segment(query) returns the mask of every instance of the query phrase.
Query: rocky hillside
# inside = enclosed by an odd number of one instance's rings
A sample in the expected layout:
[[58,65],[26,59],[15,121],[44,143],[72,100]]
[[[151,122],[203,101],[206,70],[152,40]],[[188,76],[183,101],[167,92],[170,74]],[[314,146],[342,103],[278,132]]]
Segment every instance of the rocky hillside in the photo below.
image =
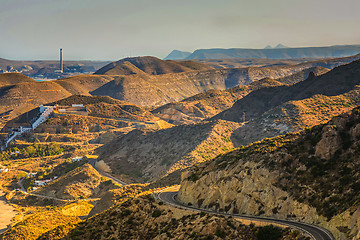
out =
[[113,174],[125,179],[126,182],[133,181],[149,181],[154,180],[178,170],[184,169],[194,164],[208,160],[219,154],[227,151],[233,147],[230,138],[233,129],[238,128],[240,124],[223,121],[214,121],[212,122],[206,122],[190,125],[182,125],[157,131],[135,130],[100,148],[100,153],[99,160],[104,160],[109,166]]
[[160,202],[156,202],[152,196],[148,195],[124,203],[116,206],[104,212],[74,226],[71,231],[64,227],[59,227],[42,235],[39,239],[55,240],[56,239],[162,239],[236,239],[240,240],[251,239],[257,240],[274,239],[301,239],[305,237],[286,229],[283,230],[275,227],[263,227],[246,226],[231,218],[220,217],[203,213],[193,214],[187,211],[169,207]]
[[318,77],[311,75],[306,80],[290,86],[283,86],[265,89],[265,88],[255,91],[235,103],[232,108],[217,115],[214,119],[222,119],[232,121],[238,121],[244,112],[246,112],[247,117],[251,119],[259,116],[270,109],[292,100],[300,100],[305,99],[317,94],[323,94],[321,95],[331,96],[343,94],[353,89],[356,85],[360,83],[360,59],[348,64],[340,66],[325,74]]
[[110,180],[105,179],[90,165],[85,163],[85,165],[78,167],[55,180],[51,181],[48,185],[35,191],[36,194],[44,195],[61,199],[77,199],[96,198],[100,197],[104,194],[110,189],[119,188]]
[[[148,58],[132,58],[132,63],[120,60],[119,66],[129,69],[120,73],[129,75],[82,75],[53,81],[41,82],[36,82],[20,74],[0,74],[0,79],[4,79],[0,85],[0,117],[8,119],[11,119],[38,106],[74,95],[97,95],[108,96],[135,104],[145,106],[163,105],[170,102],[179,101],[196,94],[204,92],[211,89],[218,89],[222,90],[234,87],[240,84],[245,85],[258,80],[269,77],[275,79],[291,75],[308,68],[316,66],[321,66],[330,68],[350,59],[335,60],[337,59],[292,65],[265,67],[262,68],[254,67],[231,69],[222,69],[214,70],[204,64],[189,61],[173,62],[163,61],[159,59],[148,61],[144,60]],[[156,73],[161,75],[151,75]],[[138,63],[138,67],[134,65]]]
[[346,112],[360,104],[360,94],[358,85],[360,82],[359,61],[355,61],[347,65],[341,66],[323,75],[317,77],[313,75],[306,80],[297,84],[289,86],[283,86],[268,88],[263,88],[252,92],[243,98],[239,100],[229,109],[213,117],[215,119],[224,119],[239,122],[243,121],[244,111],[246,123],[234,132],[231,139],[237,143],[237,146],[244,145],[260,140],[266,137],[271,137],[289,132],[298,131],[328,121],[334,116]]
[[305,64],[290,66],[279,66],[259,68],[222,69],[218,70],[201,70],[177,73],[171,73],[159,75],[139,74],[135,74],[119,76],[111,76],[115,78],[94,91],[90,92],[93,95],[109,96],[118,99],[133,103],[138,105],[149,106],[163,105],[170,102],[183,100],[185,98],[213,89],[222,90],[232,88],[239,85],[247,85],[255,81],[265,78],[271,78],[276,79],[288,76],[311,67]]
[[183,175],[179,197],[183,202],[220,211],[295,219],[311,223],[319,224],[331,230],[338,239],[358,239],[360,235],[360,226],[357,220],[360,213],[360,207],[358,203],[360,197],[358,187],[360,183],[359,173],[360,167],[357,158],[360,147],[360,108],[358,107],[351,112],[336,117],[326,124],[317,126],[299,133],[289,134],[257,142],[224,155],[220,155],[211,161],[199,165]]
[[147,56],[145,57],[141,57],[125,58],[107,65],[95,72],[95,74],[108,75],[126,75],[146,73],[152,75],[157,75],[171,73],[176,73],[189,71],[196,70],[209,70],[214,68],[207,65],[198,62],[188,61],[179,61],[179,62],[168,60],[164,61],[155,57]]
[[185,99],[179,102],[173,102],[162,106],[153,110],[152,112],[161,118],[175,124],[183,124],[194,123],[214,116],[232,107],[235,102],[247,95],[251,92],[259,89],[279,86],[287,84],[293,84],[304,80],[308,77],[310,72],[312,72],[316,75],[322,75],[330,70],[322,67],[311,67],[313,68],[306,69],[289,76],[275,80],[267,78],[253,82],[248,85],[242,85],[226,90],[210,90]]

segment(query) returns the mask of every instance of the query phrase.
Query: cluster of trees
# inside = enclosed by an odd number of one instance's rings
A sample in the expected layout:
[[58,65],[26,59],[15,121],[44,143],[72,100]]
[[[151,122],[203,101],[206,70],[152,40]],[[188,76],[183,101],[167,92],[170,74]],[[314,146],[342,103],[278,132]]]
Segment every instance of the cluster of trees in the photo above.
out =
[[6,160],[9,159],[16,159],[34,157],[39,157],[57,155],[63,153],[64,150],[62,149],[58,143],[52,142],[54,143],[46,144],[40,144],[36,143],[26,147],[24,147],[20,149],[18,147],[10,148],[10,149],[6,151],[0,152],[0,159]]

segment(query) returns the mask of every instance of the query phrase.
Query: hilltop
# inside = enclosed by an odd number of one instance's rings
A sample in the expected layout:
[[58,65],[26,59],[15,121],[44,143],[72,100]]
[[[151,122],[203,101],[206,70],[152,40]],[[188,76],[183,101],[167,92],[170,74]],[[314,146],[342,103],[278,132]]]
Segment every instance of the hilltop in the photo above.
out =
[[192,54],[190,53],[192,52],[181,51],[177,50],[173,50],[169,55],[164,58],[164,60],[175,60],[184,59]]
[[32,83],[36,82],[36,81],[22,74],[18,73],[3,73],[5,74],[0,74],[0,87],[11,85],[14,85],[20,83],[24,83],[29,82],[27,83]]
[[155,57],[145,56],[146,57],[141,57],[125,58],[107,65],[95,72],[94,74],[111,75],[125,75],[146,73],[152,75],[157,75],[171,73],[176,73],[189,71],[196,70],[209,70],[213,68],[204,64],[196,62],[190,61],[181,61],[177,62],[169,60],[164,61]]
[[179,197],[181,201],[201,207],[240,214],[259,215],[300,220],[305,222],[318,224],[331,230],[338,239],[358,239],[360,234],[360,227],[357,221],[360,212],[359,199],[359,187],[360,179],[358,173],[360,166],[356,159],[359,153],[360,140],[360,108],[358,107],[348,113],[344,113],[325,124],[316,126],[297,133],[288,134],[254,143],[217,157],[212,160],[195,167],[190,171],[183,174]]
[[7,115],[10,114],[10,119],[18,116],[21,114],[41,105],[68,97],[74,94],[89,95],[89,91],[92,91],[96,89],[112,79],[112,78],[105,76],[84,75],[52,81],[37,82],[20,74],[0,74],[0,79],[4,76],[9,78],[8,82],[13,84],[0,87],[0,114],[6,113]]

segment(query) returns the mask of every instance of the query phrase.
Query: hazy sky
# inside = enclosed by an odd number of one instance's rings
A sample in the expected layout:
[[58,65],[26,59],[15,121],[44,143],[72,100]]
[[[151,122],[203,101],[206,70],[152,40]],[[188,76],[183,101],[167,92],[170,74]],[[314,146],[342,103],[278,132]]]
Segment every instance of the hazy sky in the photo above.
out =
[[281,43],[290,47],[334,45],[339,44],[360,44],[360,0],[0,0],[0,58],[26,60],[57,59],[60,46],[64,49],[64,60],[77,59],[102,60],[115,60],[128,56],[151,55],[163,58],[174,49],[192,51],[202,48],[264,48],[267,44],[274,45]]

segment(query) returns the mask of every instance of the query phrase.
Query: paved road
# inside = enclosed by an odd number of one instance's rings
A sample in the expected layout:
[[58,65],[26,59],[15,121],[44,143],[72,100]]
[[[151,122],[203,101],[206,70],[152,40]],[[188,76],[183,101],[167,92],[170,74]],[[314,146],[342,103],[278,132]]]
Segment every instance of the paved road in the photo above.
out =
[[96,167],[96,159],[90,159],[88,162],[94,169],[98,171],[99,174],[103,176],[111,179],[117,183],[123,186],[128,184],[116,178],[105,172],[100,170],[97,168]]
[[222,213],[218,213],[211,211],[203,209],[198,209],[193,207],[187,206],[181,203],[176,199],[178,191],[168,191],[164,190],[163,192],[158,193],[158,198],[162,201],[170,205],[182,208],[193,211],[201,211],[209,213],[227,216],[231,216],[235,218],[249,220],[259,221],[264,222],[275,223],[299,229],[307,233],[311,236],[316,240],[335,240],[332,234],[327,230],[323,228],[316,226],[304,223],[294,221],[277,219],[261,217],[232,214]]
[[25,194],[28,195],[44,198],[56,200],[66,202],[76,201],[74,200],[62,199],[54,197],[43,195],[32,193],[27,192],[24,187],[22,182],[26,178],[22,178],[18,183],[18,184],[20,187],[20,191]]

